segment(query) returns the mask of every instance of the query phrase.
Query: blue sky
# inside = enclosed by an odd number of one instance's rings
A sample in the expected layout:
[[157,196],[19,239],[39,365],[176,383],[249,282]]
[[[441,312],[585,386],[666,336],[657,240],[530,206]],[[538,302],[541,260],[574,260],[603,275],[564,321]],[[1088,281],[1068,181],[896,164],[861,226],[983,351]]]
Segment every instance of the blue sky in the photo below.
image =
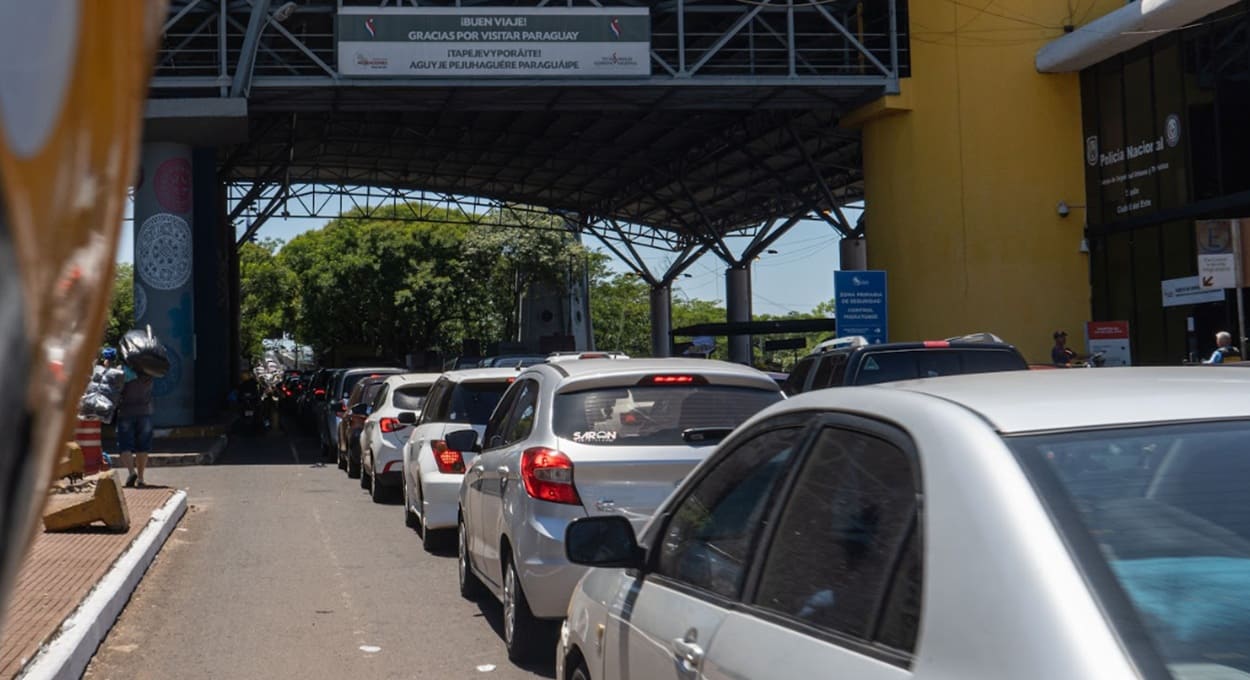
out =
[[[839,266],[839,237],[832,227],[820,220],[801,221],[770,247],[777,254],[764,254],[753,266],[753,309],[754,313],[783,314],[790,311],[808,312],[818,304],[833,297],[833,273]],[[705,254],[688,269],[689,278],[681,278],[674,286],[674,297],[713,300],[723,304],[725,299],[724,262],[710,254]],[[273,218],[261,228],[258,236],[286,241],[303,232],[323,226],[327,220]],[[131,209],[128,205],[118,250],[118,262],[132,262],[133,255]],[[643,249],[643,253],[653,270],[662,269],[665,253]],[[589,247],[607,252],[594,238],[586,240]],[[617,271],[629,270],[608,252]],[[852,223],[858,218],[859,211],[850,209],[845,212]],[[730,247],[737,253],[746,245],[730,242]]]

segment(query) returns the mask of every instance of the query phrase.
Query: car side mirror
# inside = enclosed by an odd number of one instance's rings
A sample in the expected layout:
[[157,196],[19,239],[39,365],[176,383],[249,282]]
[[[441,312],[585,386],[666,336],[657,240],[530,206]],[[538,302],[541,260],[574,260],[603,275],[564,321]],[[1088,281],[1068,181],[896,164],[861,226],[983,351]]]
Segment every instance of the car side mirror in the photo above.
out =
[[475,430],[471,429],[465,429],[449,433],[445,435],[444,440],[448,449],[462,452],[466,451],[475,452],[479,451],[477,434]]
[[632,524],[624,517],[612,515],[579,518],[570,523],[566,529],[564,542],[566,557],[572,563],[585,566],[611,568],[642,569],[644,562],[644,550],[638,545]]
[[409,411],[406,411],[398,413],[397,418],[399,422],[407,425],[411,425],[417,423],[417,413]]
[[351,411],[353,415],[368,415],[368,405],[362,403],[356,405],[352,407]]

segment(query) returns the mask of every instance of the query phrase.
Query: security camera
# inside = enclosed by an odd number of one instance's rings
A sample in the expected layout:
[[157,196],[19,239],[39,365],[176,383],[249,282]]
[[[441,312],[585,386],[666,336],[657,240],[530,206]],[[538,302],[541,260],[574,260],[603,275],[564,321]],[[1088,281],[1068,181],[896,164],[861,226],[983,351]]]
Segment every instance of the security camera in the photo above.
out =
[[1070,215],[1071,209],[1069,205],[1064,201],[1060,201],[1057,205],[1057,211],[1058,215],[1062,218],[1066,218]]

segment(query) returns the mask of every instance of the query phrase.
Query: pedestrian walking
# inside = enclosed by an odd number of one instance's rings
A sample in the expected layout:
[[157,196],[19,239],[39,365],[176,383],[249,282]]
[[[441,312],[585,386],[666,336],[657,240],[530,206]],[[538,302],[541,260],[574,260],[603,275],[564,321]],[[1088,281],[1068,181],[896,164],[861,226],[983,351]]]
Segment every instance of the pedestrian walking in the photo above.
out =
[[124,486],[142,488],[146,486],[144,475],[151,449],[153,432],[152,417],[154,411],[153,394],[154,379],[148,375],[139,373],[127,366],[125,370],[125,380],[118,405],[116,430],[120,456],[129,473]]
[[1216,334],[1217,347],[1209,358],[1202,363],[1207,364],[1218,364],[1231,363],[1240,361],[1240,350],[1231,344],[1231,334],[1225,331],[1221,331]]

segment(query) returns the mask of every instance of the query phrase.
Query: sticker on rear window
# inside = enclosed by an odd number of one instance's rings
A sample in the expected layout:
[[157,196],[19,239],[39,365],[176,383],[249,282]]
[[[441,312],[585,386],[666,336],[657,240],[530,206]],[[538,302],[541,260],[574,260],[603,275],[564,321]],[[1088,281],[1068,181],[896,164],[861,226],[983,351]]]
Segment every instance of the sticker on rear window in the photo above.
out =
[[588,442],[613,442],[617,439],[618,433],[611,431],[580,431],[573,433],[572,437],[574,441],[579,443]]

